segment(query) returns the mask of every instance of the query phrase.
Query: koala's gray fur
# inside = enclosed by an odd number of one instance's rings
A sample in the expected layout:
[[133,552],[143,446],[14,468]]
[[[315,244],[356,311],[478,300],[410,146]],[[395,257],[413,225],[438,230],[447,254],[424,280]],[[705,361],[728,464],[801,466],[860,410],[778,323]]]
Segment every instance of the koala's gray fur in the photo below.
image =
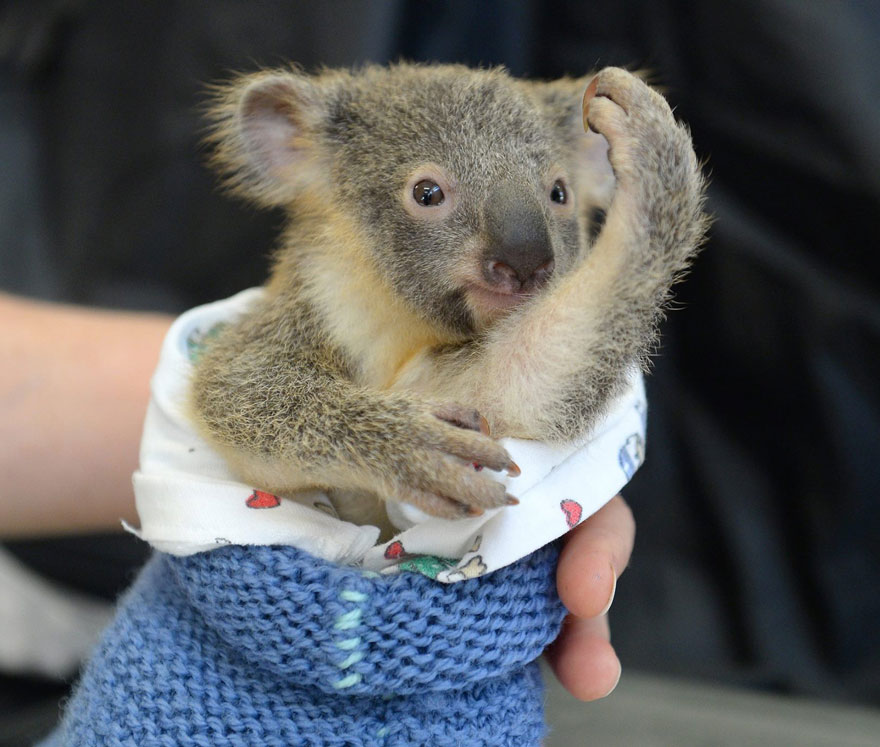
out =
[[[357,505],[368,495],[411,502],[439,516],[455,517],[512,501],[501,486],[471,464],[517,471],[494,437],[512,436],[553,441],[585,435],[622,387],[628,367],[646,362],[670,287],[686,268],[704,236],[703,183],[687,130],[675,121],[664,99],[635,76],[613,67],[583,79],[538,83],[513,80],[504,71],[404,64],[306,75],[290,69],[241,77],[217,92],[214,162],[234,190],[262,205],[284,205],[289,218],[264,302],[221,333],[199,361],[192,388],[192,411],[202,432],[252,485],[282,495],[307,487],[356,492],[357,500],[340,501],[343,517],[357,519]],[[413,198],[419,185],[442,187],[443,203],[426,207]],[[589,240],[597,210],[608,214],[596,241]]]

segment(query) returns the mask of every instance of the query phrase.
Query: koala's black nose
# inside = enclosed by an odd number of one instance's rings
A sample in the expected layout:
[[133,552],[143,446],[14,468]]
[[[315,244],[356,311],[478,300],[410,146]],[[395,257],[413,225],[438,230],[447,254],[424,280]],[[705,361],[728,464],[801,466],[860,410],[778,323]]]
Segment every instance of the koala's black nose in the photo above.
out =
[[545,215],[532,192],[515,184],[506,184],[495,188],[485,212],[488,240],[483,262],[482,273],[486,282],[501,292],[510,293],[531,291],[541,286],[552,274],[555,262]]

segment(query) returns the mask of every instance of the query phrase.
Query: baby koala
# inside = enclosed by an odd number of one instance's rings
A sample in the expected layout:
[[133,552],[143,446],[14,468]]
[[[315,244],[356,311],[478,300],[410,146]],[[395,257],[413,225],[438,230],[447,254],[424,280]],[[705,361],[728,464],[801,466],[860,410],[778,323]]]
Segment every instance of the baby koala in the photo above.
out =
[[308,75],[288,69],[243,76],[217,91],[213,161],[233,190],[262,206],[282,206],[288,216],[266,292],[256,307],[217,334],[197,363],[189,404],[198,429],[246,483],[279,496],[310,488],[327,489],[342,519],[384,526],[382,499],[406,502],[438,517],[457,518],[516,501],[482,469],[519,471],[496,437],[563,441],[585,436],[623,387],[630,368],[646,363],[671,286],[682,274],[705,236],[704,184],[687,129],[675,121],[665,99],[633,74],[612,67],[588,77],[543,83],[515,80],[501,69],[473,70],[461,66],[400,64]]

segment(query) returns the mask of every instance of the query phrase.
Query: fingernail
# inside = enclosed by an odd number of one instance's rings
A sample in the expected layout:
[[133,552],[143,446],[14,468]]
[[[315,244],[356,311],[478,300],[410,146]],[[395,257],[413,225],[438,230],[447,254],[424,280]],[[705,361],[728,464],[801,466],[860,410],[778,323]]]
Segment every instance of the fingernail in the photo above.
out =
[[615,571],[613,566],[610,566],[613,581],[610,596],[606,604],[603,609],[599,614],[599,616],[607,614],[614,600],[615,595],[616,591],[617,579],[617,575]]
[[510,495],[506,495],[506,504],[510,506],[519,505],[520,501],[515,497]]
[[615,690],[619,683],[622,673],[622,665],[618,659],[618,672],[617,677],[615,681],[609,690],[601,697],[603,698],[607,697]]
[[507,474],[512,477],[516,477],[521,474],[521,470],[519,466],[515,462],[511,461],[507,467]]

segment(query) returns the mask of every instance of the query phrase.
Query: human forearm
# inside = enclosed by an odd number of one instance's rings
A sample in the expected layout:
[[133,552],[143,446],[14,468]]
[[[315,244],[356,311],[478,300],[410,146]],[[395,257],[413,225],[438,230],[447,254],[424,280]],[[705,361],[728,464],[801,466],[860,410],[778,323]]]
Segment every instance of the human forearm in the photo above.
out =
[[0,537],[5,538],[118,528],[120,518],[134,519],[131,474],[137,464],[138,444],[149,392],[149,380],[171,318],[155,314],[108,311],[33,302],[0,293],[0,347],[4,363],[0,367]]

